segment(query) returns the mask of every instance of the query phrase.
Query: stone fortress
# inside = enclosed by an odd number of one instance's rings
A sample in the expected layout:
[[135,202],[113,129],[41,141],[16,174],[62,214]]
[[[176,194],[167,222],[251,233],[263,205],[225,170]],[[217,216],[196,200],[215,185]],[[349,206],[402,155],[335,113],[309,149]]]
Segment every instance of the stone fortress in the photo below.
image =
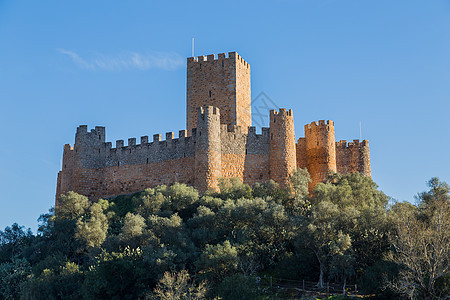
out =
[[235,52],[229,52],[227,56],[223,54],[187,58],[187,93],[186,122],[187,130],[180,130],[177,139],[172,131],[165,134],[165,140],[158,134],[153,134],[153,141],[149,141],[148,136],[140,137],[140,144],[136,144],[136,138],[129,138],[126,147],[123,140],[117,140],[114,149],[112,143],[105,141],[105,127],[96,127],[88,131],[87,125],[82,125],[77,128],[74,147],[67,143],[64,147],[62,169],[58,174],[56,197],[69,191],[73,191],[95,199],[140,191],[146,188],[164,184],[168,185],[178,182],[193,186],[201,191],[218,188],[218,179],[236,177],[251,185],[257,182],[264,182],[271,179],[283,186],[287,185],[290,174],[297,168],[307,168],[311,176],[310,191],[318,183],[326,179],[328,172],[350,173],[359,172],[371,177],[369,146],[368,140],[348,142],[344,141],[335,142],[334,121],[320,121],[305,125],[305,137],[295,140],[294,120],[292,110],[281,109],[270,111],[270,128],[262,128],[262,134],[256,134],[256,128],[251,126],[251,106],[250,65]]

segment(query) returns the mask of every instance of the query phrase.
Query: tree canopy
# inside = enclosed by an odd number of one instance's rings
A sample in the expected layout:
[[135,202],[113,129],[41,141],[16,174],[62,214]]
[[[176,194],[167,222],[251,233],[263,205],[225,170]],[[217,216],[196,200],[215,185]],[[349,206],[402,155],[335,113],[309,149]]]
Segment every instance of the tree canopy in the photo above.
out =
[[344,289],[351,284],[358,284],[362,293],[374,293],[383,298],[394,297],[409,297],[428,299],[438,299],[448,294],[449,282],[448,258],[449,254],[449,208],[450,194],[448,185],[435,177],[429,181],[429,190],[418,194],[417,204],[401,203],[389,204],[389,199],[370,178],[357,173],[345,175],[331,174],[326,182],[317,185],[312,195],[308,193],[309,176],[306,170],[300,169],[291,176],[290,187],[287,191],[271,181],[250,186],[235,179],[221,179],[220,190],[201,194],[193,188],[179,183],[147,189],[138,193],[93,201],[84,196],[71,192],[61,196],[56,207],[40,217],[40,226],[36,236],[16,223],[0,232],[0,299],[199,299],[220,297],[224,299],[263,299],[280,292],[269,288],[272,277],[294,282],[314,281],[322,288],[328,283],[339,283]]

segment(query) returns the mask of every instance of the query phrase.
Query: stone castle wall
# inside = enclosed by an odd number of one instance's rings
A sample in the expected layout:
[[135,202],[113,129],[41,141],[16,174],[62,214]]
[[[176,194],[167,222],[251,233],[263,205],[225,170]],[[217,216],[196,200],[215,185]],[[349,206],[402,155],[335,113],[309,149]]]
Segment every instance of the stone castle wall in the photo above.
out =
[[87,125],[77,127],[74,147],[68,144],[64,146],[62,170],[58,174],[56,199],[60,194],[72,191],[85,195],[93,199],[137,192],[149,187],[177,182],[193,186],[202,191],[213,189],[217,190],[219,178],[229,178],[236,177],[251,185],[258,182],[265,182],[271,179],[283,186],[287,187],[289,177],[296,168],[308,168],[312,181],[309,187],[311,192],[317,183],[324,181],[330,172],[349,173],[358,171],[370,177],[370,157],[368,141],[335,142],[334,125],[332,121],[313,122],[305,126],[305,136],[295,141],[294,119],[292,110],[270,111],[270,128],[262,128],[261,134],[256,134],[256,128],[251,125],[250,66],[235,52],[230,52],[227,57],[223,54],[188,58],[187,67],[187,130],[180,130],[176,139],[173,132],[167,132],[163,141],[160,134],[154,134],[151,142],[147,136],[141,137],[138,145],[135,138],[129,138],[126,147],[123,140],[117,140],[113,149],[111,142],[106,142],[105,127],[98,126],[88,132]]
[[168,185],[175,182],[179,182],[194,186],[203,192],[210,188],[218,189],[218,179],[222,177],[229,178],[236,177],[250,184],[257,182],[264,182],[270,179],[269,160],[270,149],[269,128],[263,128],[262,134],[256,134],[256,127],[248,127],[248,133],[243,133],[241,127],[236,125],[230,127],[225,124],[220,124],[220,109],[213,107],[199,108],[198,119],[198,128],[193,128],[191,136],[186,136],[186,131],[180,131],[179,138],[174,138],[172,132],[166,133],[166,140],[161,141],[159,133],[153,136],[153,142],[148,142],[148,136],[141,137],[141,144],[136,144],[136,138],[127,139],[129,144],[125,147],[123,140],[116,141],[116,148],[112,148],[110,142],[105,142],[105,127],[96,127],[89,132],[86,125],[79,126],[77,130],[74,147],[64,145],[63,168],[58,175],[57,195],[72,190],[85,195],[94,199],[121,194],[126,194],[142,190],[148,187],[164,184]]

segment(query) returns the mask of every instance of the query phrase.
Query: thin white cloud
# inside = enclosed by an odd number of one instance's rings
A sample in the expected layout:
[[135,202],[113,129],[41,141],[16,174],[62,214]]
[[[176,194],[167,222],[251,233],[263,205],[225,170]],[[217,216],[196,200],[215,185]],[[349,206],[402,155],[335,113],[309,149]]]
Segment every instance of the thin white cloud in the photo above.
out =
[[143,54],[135,52],[126,52],[116,55],[109,55],[97,54],[90,58],[83,58],[78,54],[72,51],[64,49],[57,49],[60,53],[70,57],[75,64],[84,69],[93,70],[119,71],[133,69],[145,70],[154,69],[173,70],[184,65],[184,61],[180,55],[176,53],[170,52],[167,53],[154,51]]

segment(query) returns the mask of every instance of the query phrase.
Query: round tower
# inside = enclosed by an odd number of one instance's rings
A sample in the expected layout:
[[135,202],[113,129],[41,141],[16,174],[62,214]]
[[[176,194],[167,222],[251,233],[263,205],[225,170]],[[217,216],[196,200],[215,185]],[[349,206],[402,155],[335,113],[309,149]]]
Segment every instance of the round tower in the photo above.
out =
[[220,126],[220,115],[219,108],[211,106],[198,108],[197,128],[193,130],[192,134],[195,139],[195,187],[199,190],[203,192],[211,188],[217,190],[218,190],[218,180],[221,176],[221,149]]
[[289,177],[296,168],[296,154],[295,133],[293,115],[292,110],[286,111],[286,109],[280,109],[279,112],[272,110],[270,112],[270,178],[284,187],[288,186]]
[[334,123],[329,119],[326,123],[324,120],[320,120],[318,124],[315,122],[305,125],[306,152],[307,160],[307,168],[311,178],[311,182],[309,186],[310,192],[312,191],[317,183],[322,182],[326,179],[329,172],[336,172],[336,160],[335,137]]

